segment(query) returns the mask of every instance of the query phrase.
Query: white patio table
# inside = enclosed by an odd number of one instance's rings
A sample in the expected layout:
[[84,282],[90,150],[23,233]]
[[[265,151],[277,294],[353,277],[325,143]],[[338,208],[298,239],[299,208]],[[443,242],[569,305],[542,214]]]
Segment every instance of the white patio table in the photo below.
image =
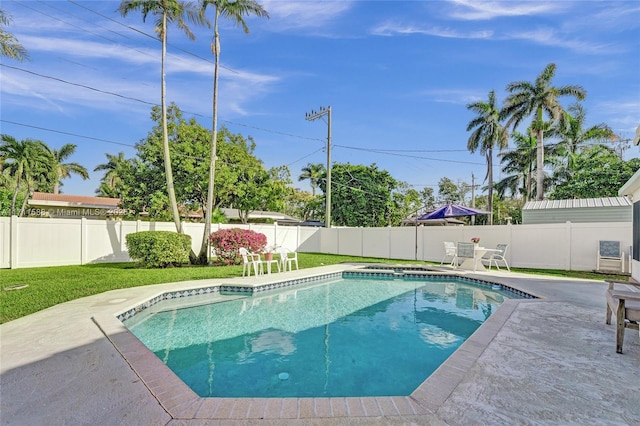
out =
[[481,261],[484,255],[489,252],[497,252],[500,250],[476,246],[474,249],[474,258],[465,258],[461,265],[458,267],[461,269],[476,271],[485,271],[487,270]]

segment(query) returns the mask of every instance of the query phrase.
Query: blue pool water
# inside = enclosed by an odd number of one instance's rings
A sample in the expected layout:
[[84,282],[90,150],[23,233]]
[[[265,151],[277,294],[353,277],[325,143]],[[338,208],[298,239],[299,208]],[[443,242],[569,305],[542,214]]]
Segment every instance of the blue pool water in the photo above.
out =
[[[326,281],[305,286],[224,301],[224,296],[217,296],[217,301],[191,307],[172,307],[161,302],[126,321],[126,326],[192,389],[201,397],[328,397],[409,395],[494,312],[506,296],[502,291],[476,287],[457,281],[415,281],[348,278]],[[193,295],[191,302],[202,303]]]

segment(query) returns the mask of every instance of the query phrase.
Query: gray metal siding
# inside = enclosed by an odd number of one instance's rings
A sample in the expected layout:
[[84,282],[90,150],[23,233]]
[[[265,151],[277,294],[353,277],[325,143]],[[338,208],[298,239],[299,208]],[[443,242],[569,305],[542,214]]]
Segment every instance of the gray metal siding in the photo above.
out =
[[622,206],[620,207],[592,207],[533,209],[522,211],[522,220],[523,224],[560,223],[568,222],[577,223],[600,222],[632,222],[632,206]]

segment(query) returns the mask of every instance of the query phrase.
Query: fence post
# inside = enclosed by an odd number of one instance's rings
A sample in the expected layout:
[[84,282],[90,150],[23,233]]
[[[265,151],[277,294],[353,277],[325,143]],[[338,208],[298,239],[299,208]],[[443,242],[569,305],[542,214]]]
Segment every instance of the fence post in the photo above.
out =
[[82,217],[80,221],[81,230],[80,235],[80,264],[83,265],[87,262],[87,242],[88,241],[87,234],[87,221],[86,217]]
[[10,259],[10,269],[14,269],[18,267],[18,261],[17,257],[18,253],[17,251],[18,233],[18,217],[14,215],[10,217],[10,243],[9,247]]
[[567,258],[567,262],[565,265],[566,270],[570,271],[571,269],[572,271],[572,241],[573,237],[572,230],[572,225],[571,221],[567,221],[566,224],[567,228],[565,232],[566,232],[567,236],[569,237],[564,239],[567,241],[567,250],[568,254]]
[[121,252],[123,252],[127,251],[127,249],[124,232],[124,222],[121,218],[120,223],[120,234],[119,232],[120,246]]

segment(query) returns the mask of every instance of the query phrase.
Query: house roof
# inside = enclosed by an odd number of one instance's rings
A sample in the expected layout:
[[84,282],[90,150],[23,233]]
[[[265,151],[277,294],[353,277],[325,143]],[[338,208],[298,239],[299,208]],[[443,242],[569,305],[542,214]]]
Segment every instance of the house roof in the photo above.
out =
[[[640,188],[640,168],[619,190],[618,194],[622,196],[624,195],[631,196]],[[640,129],[640,126],[637,128]]]
[[464,225],[465,222],[455,218],[449,217],[448,218],[436,219],[417,220],[416,218],[409,218],[405,219],[401,222],[401,226],[414,226],[418,225],[433,226],[445,226],[460,225]]
[[108,208],[114,208],[118,206],[120,202],[120,198],[113,198],[89,196],[85,196],[62,194],[55,194],[38,192],[34,192],[29,202],[30,205],[42,205],[60,207],[85,207]]
[[[273,220],[282,221],[291,221],[300,222],[300,220],[280,212],[262,211],[252,211],[248,213],[248,217],[252,219],[263,218],[268,218]],[[224,214],[227,218],[234,219],[240,218],[240,214],[239,209],[229,208],[219,208]]]
[[523,210],[563,209],[576,208],[618,207],[626,207],[632,205],[630,200],[626,197],[614,197],[592,198],[578,199],[556,200],[529,201],[524,205]]

